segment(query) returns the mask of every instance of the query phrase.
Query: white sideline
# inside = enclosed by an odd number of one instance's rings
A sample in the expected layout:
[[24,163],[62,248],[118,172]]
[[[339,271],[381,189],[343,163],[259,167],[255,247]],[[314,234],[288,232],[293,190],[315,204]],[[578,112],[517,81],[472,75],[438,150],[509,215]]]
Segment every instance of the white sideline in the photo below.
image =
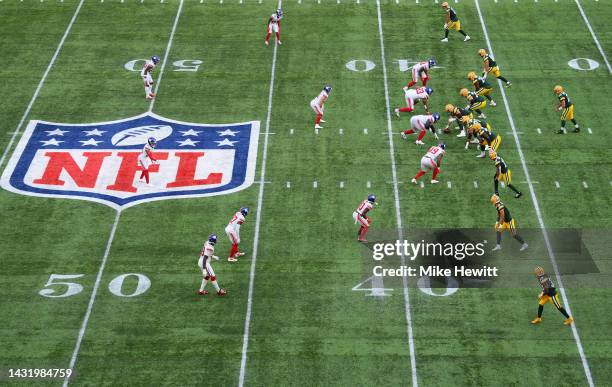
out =
[[[96,279],[84,318],[81,325],[73,353],[70,361],[69,368],[73,371],[77,361],[81,344],[84,337],[100,283],[109,254],[119,221],[121,213],[121,210],[117,210],[113,225],[107,243],[101,264],[100,265]],[[180,0],[179,6],[177,12],[171,32],[169,40],[160,71],[157,85],[155,90],[158,91],[160,81],[165,68],[165,62],[167,58],[176,29],[183,5],[183,0]],[[67,387],[69,383],[70,377],[66,376],[63,383],[63,387]],[[152,111],[155,99],[150,101],[149,112]]]
[[579,0],[574,0],[592,36],[595,43],[598,48],[600,53],[603,58],[610,73],[612,74],[612,68],[602,47],[586,15]]
[[[554,270],[556,279],[562,298],[564,299],[567,312],[571,315],[571,309],[569,300],[565,292],[556,260],[543,219],[539,204],[522,149],[516,130],[514,121],[502,82],[498,79],[498,87],[501,92],[509,122],[513,133],[516,146],[526,178],[529,188],[531,197],[547,249],[552,266]],[[582,363],[585,375],[589,386],[594,387],[594,383],[588,362],[577,330],[576,323],[571,324],[572,331],[579,353]],[[488,49],[492,57],[494,55],[484,19],[479,4],[479,0],[474,0]]]
[[85,0],[80,0],[80,1],[53,55],[36,89],[14,132],[13,133],[7,146],[6,146],[0,159],[0,167],[1,167],[19,132],[29,114],[43,86],[50,71],[54,64],[75,21]]
[[[386,108],[387,126],[389,141],[389,147],[392,171],[392,179],[395,203],[397,228],[399,241],[404,239],[402,227],[400,204],[399,188],[397,178],[397,171],[395,158],[390,105],[388,87],[388,81],[386,65],[384,42],[384,38],[382,26],[382,19],[380,5],[380,0],[376,0],[378,21],[378,26],[381,51],[381,58],[383,73]],[[418,382],[412,324],[409,290],[407,277],[403,275],[403,287],[405,310],[405,316],[407,323],[407,333],[409,345],[412,381],[412,387],[418,387]],[[402,253],[401,258],[401,265],[405,267],[405,257]]]
[[[247,301],[247,307],[244,325],[243,344],[242,349],[239,378],[239,387],[243,387],[246,373],[246,367],[250,330],[250,325],[251,317],[257,255],[258,251],[259,237],[264,190],[265,184],[260,184],[259,189],[258,200],[256,214],[256,220],[254,234],[253,248],[252,252]],[[274,43],[269,89],[267,115],[266,118],[266,127],[264,140],[260,181],[264,181],[265,179],[269,133],[271,117],[276,64],[277,52],[278,45],[275,38]],[[277,8],[282,9],[282,0],[279,0]]]

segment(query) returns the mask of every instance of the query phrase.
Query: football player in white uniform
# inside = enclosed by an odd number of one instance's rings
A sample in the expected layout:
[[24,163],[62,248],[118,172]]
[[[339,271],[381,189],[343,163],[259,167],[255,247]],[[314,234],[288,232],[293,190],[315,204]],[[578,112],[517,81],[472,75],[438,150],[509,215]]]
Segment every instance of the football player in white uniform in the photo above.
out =
[[441,142],[438,146],[434,146],[429,149],[425,156],[422,157],[421,162],[421,169],[410,182],[417,184],[417,180],[424,175],[427,171],[433,170],[431,184],[435,184],[439,182],[436,178],[440,170],[441,161],[445,153],[445,144]]
[[211,234],[203,246],[198,261],[198,265],[202,272],[202,280],[201,285],[198,291],[198,295],[207,295],[208,293],[205,288],[209,280],[211,281],[219,296],[223,296],[226,294],[226,290],[221,288],[217,282],[217,278],[211,266],[211,259],[219,260],[219,257],[214,255],[214,246],[217,241],[217,237],[215,234]]
[[144,146],[142,151],[138,158],[139,165],[142,169],[140,180],[144,178],[146,179],[146,184],[151,186],[149,178],[149,169],[150,165],[154,163],[158,163],[157,159],[154,157],[153,150],[157,144],[155,137],[149,137],[147,142]]
[[276,41],[280,46],[282,43],[280,37],[280,21],[283,16],[282,9],[277,9],[275,13],[270,16],[267,26],[267,34],[265,40],[265,44],[269,46],[269,39],[273,31],[276,37]]
[[425,87],[429,78],[428,73],[430,69],[436,65],[435,58],[428,59],[430,60],[420,62],[416,64],[412,67],[412,81],[407,84],[408,88],[412,87],[417,84],[418,79],[421,78],[422,86]]
[[324,128],[319,124],[326,122],[322,119],[324,112],[324,104],[328,98],[332,88],[330,85],[325,85],[323,89],[318,96],[311,100],[310,105],[317,115],[315,121],[315,129],[320,129]]
[[153,56],[151,59],[146,61],[140,73],[141,76],[144,82],[145,92],[145,98],[148,100],[152,100],[156,95],[152,90],[153,80],[151,74],[157,63],[159,63],[160,59],[158,56]]
[[419,131],[418,139],[414,142],[418,145],[424,145],[422,140],[425,135],[427,129],[433,134],[436,139],[438,139],[438,134],[437,136],[436,130],[433,124],[440,120],[440,113],[435,113],[432,115],[420,115],[412,116],[410,121],[411,125],[411,129],[406,130],[400,133],[403,139],[407,139],[407,134],[412,134]]
[[371,210],[376,203],[376,195],[370,194],[367,199],[362,201],[358,208],[353,212],[353,218],[356,224],[358,223],[360,224],[360,228],[358,232],[358,241],[362,243],[367,243],[365,237],[371,224],[371,219],[367,216],[367,212]]
[[406,86],[402,89],[404,89],[405,95],[406,107],[393,109],[397,117],[400,118],[400,112],[412,112],[414,109],[414,105],[420,100],[422,101],[426,111],[426,114],[430,114],[428,107],[428,100],[429,96],[433,93],[432,89],[428,87],[420,87],[416,89],[410,89]]
[[249,210],[247,207],[242,207],[239,211],[235,213],[225,229],[225,231],[232,245],[230,253],[228,259],[229,262],[236,262],[238,257],[243,256],[245,253],[239,251],[240,235],[240,227],[245,222],[245,218],[248,214]]

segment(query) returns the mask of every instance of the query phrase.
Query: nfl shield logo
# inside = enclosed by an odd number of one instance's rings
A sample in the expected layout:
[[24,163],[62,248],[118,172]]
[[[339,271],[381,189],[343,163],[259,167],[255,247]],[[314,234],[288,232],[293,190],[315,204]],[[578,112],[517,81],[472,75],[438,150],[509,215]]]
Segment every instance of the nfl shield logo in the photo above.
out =
[[[139,116],[117,121],[89,124],[65,124],[40,121],[31,121],[25,131],[1,178],[0,184],[4,189],[25,195],[80,199],[103,203],[117,209],[123,209],[143,202],[176,198],[190,198],[226,194],[244,189],[253,184],[259,136],[259,121],[219,125],[191,123],[166,119],[151,112]],[[145,185],[139,178],[141,169],[138,159],[149,137],[154,137],[158,142],[153,154],[159,163],[149,167],[152,186]]]

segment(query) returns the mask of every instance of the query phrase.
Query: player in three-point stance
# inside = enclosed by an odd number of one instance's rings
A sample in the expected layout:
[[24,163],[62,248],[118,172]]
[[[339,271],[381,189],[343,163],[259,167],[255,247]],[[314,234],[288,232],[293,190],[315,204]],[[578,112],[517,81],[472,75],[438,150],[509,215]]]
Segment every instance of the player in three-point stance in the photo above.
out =
[[469,41],[470,37],[461,29],[461,23],[454,9],[449,6],[448,2],[443,2],[441,5],[445,12],[445,22],[444,26],[445,36],[440,42],[448,42],[449,30],[453,29],[460,33],[464,36],[464,41]]
[[320,129],[324,128],[319,124],[326,122],[322,119],[324,112],[324,104],[327,100],[332,89],[331,85],[325,85],[323,89],[316,98],[310,101],[310,107],[314,110],[316,114],[315,125],[314,129]]
[[276,38],[276,42],[280,45],[282,44],[280,37],[280,21],[283,16],[282,10],[277,8],[276,12],[271,15],[268,21],[267,30],[267,34],[265,40],[265,45],[269,45],[269,39],[272,33],[275,33]]
[[207,295],[208,293],[205,288],[209,280],[211,281],[219,296],[224,296],[226,293],[225,289],[220,288],[213,270],[210,263],[211,259],[219,260],[219,257],[214,255],[214,247],[217,241],[217,237],[215,234],[211,234],[208,239],[202,247],[198,263],[199,268],[201,269],[203,278],[198,293],[200,295]]
[[427,171],[433,170],[431,184],[436,184],[439,182],[436,178],[440,171],[441,161],[445,153],[445,143],[441,143],[437,146],[432,146],[421,160],[421,169],[410,182],[417,184],[417,180],[424,175]]
[[157,159],[154,157],[153,150],[157,144],[155,137],[149,137],[147,142],[144,146],[142,151],[138,159],[139,164],[142,169],[142,171],[139,179],[141,180],[144,178],[148,186],[153,186],[150,184],[149,169],[150,165],[154,163],[158,163]]
[[433,89],[426,87],[420,87],[416,89],[409,89],[406,85],[403,89],[405,94],[406,107],[400,108],[395,108],[394,111],[397,117],[400,118],[400,112],[411,112],[414,110],[414,106],[419,100],[423,101],[423,104],[426,111],[426,114],[430,114],[428,107],[428,100],[429,96],[433,93]]
[[422,86],[426,86],[429,76],[428,74],[430,69],[436,65],[435,58],[428,59],[430,60],[420,62],[416,64],[412,67],[412,80],[407,85],[408,88],[412,87],[417,84],[418,79],[421,78]]
[[152,100],[156,95],[152,90],[153,80],[151,74],[157,63],[159,63],[160,59],[158,56],[153,56],[151,59],[146,61],[142,69],[140,74],[144,82],[145,94],[145,98],[148,100]]
[[358,232],[358,241],[362,243],[367,243],[367,240],[365,238],[371,224],[371,219],[366,214],[372,209],[374,205],[377,205],[376,200],[376,195],[370,194],[359,206],[353,213],[353,218],[355,222],[360,224],[360,228]]
[[574,320],[568,313],[565,308],[561,304],[556,289],[550,277],[545,273],[543,268],[538,266],[534,271],[542,290],[538,298],[538,310],[537,317],[530,322],[533,324],[538,324],[542,322],[542,318],[541,318],[543,310],[545,304],[549,302],[553,303],[557,309],[565,318],[564,325],[571,325]]
[[419,134],[415,144],[420,145],[424,145],[424,141],[423,143],[422,140],[425,135],[427,129],[433,134],[436,139],[438,139],[438,134],[437,136],[436,130],[433,124],[440,120],[440,113],[435,113],[431,115],[420,115],[412,116],[410,122],[412,128],[401,132],[401,137],[406,140],[408,134],[412,134],[419,131]]
[[524,251],[528,248],[528,244],[524,240],[517,232],[515,220],[512,217],[509,210],[501,201],[498,195],[493,195],[491,198],[491,203],[496,207],[497,213],[497,220],[495,224],[496,236],[496,246],[491,251],[497,251],[501,250],[501,238],[504,230],[509,229],[514,239],[521,243],[520,251]]
[[245,218],[248,214],[249,210],[247,207],[242,207],[239,211],[234,214],[232,218],[229,222],[225,229],[225,231],[232,245],[229,255],[228,260],[230,262],[236,262],[238,257],[243,256],[245,253],[239,251],[240,235],[240,227],[245,222]]

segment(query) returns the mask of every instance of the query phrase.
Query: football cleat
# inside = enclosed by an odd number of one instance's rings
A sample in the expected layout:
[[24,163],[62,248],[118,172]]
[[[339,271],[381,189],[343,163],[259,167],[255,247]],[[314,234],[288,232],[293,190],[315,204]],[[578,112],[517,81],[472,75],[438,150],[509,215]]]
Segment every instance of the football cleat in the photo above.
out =
[[269,44],[269,43],[266,39],[265,41],[265,45],[268,46]]
[[410,181],[414,184],[418,184],[417,180],[415,179],[417,178],[414,178]]
[[443,42],[448,42],[448,38],[444,38],[439,41]]
[[210,234],[208,238],[208,242],[214,245],[215,243],[216,245],[217,239],[217,235],[215,234]]
[[228,262],[237,262],[237,259],[234,257],[228,257]]
[[373,194],[369,194],[367,198],[368,201],[372,203],[374,203],[376,200],[376,196]]
[[557,132],[557,134],[565,134],[565,130],[562,128],[563,129],[559,129]]
[[464,42],[469,41],[471,39],[469,35],[464,38]]
[[492,107],[493,107],[497,106],[496,102],[492,100],[491,101],[490,103]]
[[573,132],[576,133],[580,133],[580,128],[578,127],[576,127]]
[[527,249],[528,248],[528,244],[527,243],[523,243],[523,244],[520,249],[520,251],[523,251]]
[[480,158],[485,158],[486,154],[486,153],[487,152],[483,151],[478,155],[475,157]]
[[515,194],[515,198],[517,199],[521,197],[523,195],[522,192],[518,192],[520,193]]
[[236,252],[235,257],[245,256],[244,255],[246,254],[243,252]]
[[400,134],[401,138],[405,140],[407,139],[407,135],[403,132],[400,132]]
[[396,108],[395,107],[394,112],[398,119],[399,117],[400,119],[400,112],[398,108]]
[[223,296],[227,294],[226,290],[221,288],[217,293],[218,296]]
[[481,113],[478,117],[482,119],[486,119],[486,115],[483,113]]
[[572,317],[571,316],[566,319],[565,319],[563,324],[566,325],[571,325],[573,322],[574,321]]
[[332,86],[330,85],[325,85],[323,89],[328,95],[331,92],[332,88]]
[[436,66],[436,62],[434,58],[432,58],[428,60],[428,64],[430,68]]
[[278,45],[282,45],[282,42],[279,40],[277,40]]
[[158,56],[152,56],[151,61],[155,64],[156,64],[160,61],[160,57]]
[[511,86],[512,84],[512,83],[508,81],[507,83],[506,81],[505,87],[507,88]]
[[436,184],[440,182],[438,180],[432,179],[431,182],[431,184]]
[[425,145],[425,143],[419,140],[416,140],[415,143],[417,145]]
[[247,207],[243,207],[240,209],[240,213],[244,216],[247,216],[249,212],[249,208]]
[[317,129],[323,129],[323,127],[321,125],[317,124],[316,123],[314,128]]
[[363,243],[367,243],[369,242],[365,239],[358,239],[358,242]]
[[542,319],[540,317],[536,317],[535,319],[531,321],[531,324],[538,324],[542,322]]
[[465,130],[463,130],[456,136],[459,137],[466,137],[466,133]]
[[205,295],[209,294],[209,292],[205,290],[199,290],[198,293],[200,295]]
[[155,138],[153,137],[149,137],[147,141],[150,146],[154,148],[156,147],[157,142]]
[[321,118],[320,123],[326,123],[326,121],[322,119]]
[[149,101],[153,100],[153,97],[149,95],[150,96],[146,96],[145,98],[148,102]]
[[500,247],[502,246],[498,244],[499,245],[494,246],[496,247],[491,250],[493,251],[499,251],[503,248]]

